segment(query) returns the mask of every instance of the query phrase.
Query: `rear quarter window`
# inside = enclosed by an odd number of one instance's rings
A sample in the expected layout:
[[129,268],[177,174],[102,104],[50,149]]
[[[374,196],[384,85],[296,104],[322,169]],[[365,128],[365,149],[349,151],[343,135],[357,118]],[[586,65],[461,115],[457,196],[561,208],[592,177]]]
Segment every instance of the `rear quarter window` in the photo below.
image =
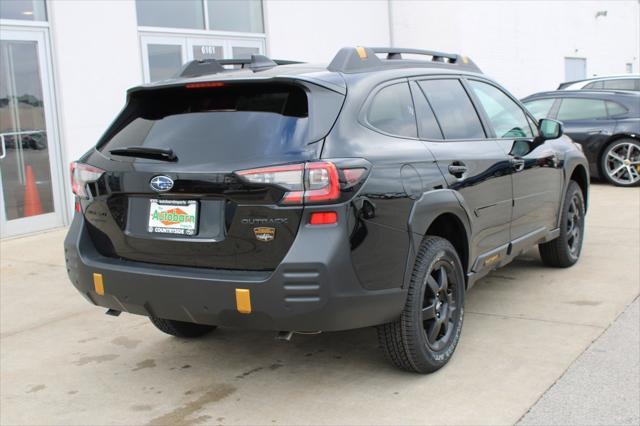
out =
[[414,106],[408,84],[404,82],[384,87],[376,93],[369,106],[366,115],[366,121],[373,127],[381,131],[392,135],[417,138],[417,127]]

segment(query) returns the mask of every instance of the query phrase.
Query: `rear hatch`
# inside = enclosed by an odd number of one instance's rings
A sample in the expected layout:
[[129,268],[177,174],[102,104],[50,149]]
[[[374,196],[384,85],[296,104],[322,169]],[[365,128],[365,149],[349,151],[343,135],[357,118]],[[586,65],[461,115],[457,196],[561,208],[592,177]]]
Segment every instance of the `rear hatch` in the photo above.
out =
[[[311,83],[292,80],[284,82],[217,82],[138,90],[130,92],[127,105],[93,150],[80,161],[78,176],[91,175],[91,167],[97,168],[94,181],[87,179],[79,184],[86,189],[86,197],[79,197],[77,208],[84,214],[95,246],[105,256],[159,264],[242,270],[273,270],[282,260],[296,236],[303,209],[301,203],[281,203],[288,189],[269,181],[269,175],[247,174],[252,180],[243,178],[240,172],[277,165],[300,164],[319,159],[323,141],[336,119],[344,100],[343,95]],[[80,167],[90,167],[86,173]]]

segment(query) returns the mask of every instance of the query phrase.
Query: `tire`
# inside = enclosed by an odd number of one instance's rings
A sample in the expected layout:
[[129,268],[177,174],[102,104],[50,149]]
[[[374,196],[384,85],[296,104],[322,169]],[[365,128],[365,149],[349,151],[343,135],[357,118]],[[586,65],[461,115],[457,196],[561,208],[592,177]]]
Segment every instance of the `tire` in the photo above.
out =
[[578,184],[574,181],[570,181],[565,196],[563,204],[560,225],[560,233],[559,237],[551,241],[539,245],[539,251],[542,261],[546,266],[562,268],[570,267],[578,261],[581,251],[584,235],[584,221],[585,217],[584,198],[581,190]]
[[615,141],[605,148],[600,159],[600,167],[603,177],[611,184],[622,187],[631,187],[640,185],[640,141],[628,138],[624,138]]
[[405,306],[398,320],[377,327],[379,343],[389,361],[400,369],[424,374],[433,372],[444,366],[450,359],[458,343],[462,327],[464,312],[463,307],[465,286],[464,271],[455,249],[448,241],[440,237],[426,236],[420,246],[412,274]]
[[158,318],[154,317],[150,317],[150,320],[154,326],[164,333],[174,336],[184,338],[193,338],[202,336],[216,329],[216,326],[206,325]]

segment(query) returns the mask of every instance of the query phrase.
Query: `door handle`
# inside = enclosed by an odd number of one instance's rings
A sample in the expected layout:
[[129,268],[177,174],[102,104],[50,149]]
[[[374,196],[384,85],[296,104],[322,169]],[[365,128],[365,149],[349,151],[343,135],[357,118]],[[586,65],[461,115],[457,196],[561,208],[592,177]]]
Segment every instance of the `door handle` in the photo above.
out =
[[463,163],[457,162],[456,162],[449,165],[448,168],[449,173],[457,178],[461,178],[467,171],[467,167]]
[[513,169],[517,172],[524,170],[525,165],[525,161],[523,158],[517,157],[510,157],[510,163]]

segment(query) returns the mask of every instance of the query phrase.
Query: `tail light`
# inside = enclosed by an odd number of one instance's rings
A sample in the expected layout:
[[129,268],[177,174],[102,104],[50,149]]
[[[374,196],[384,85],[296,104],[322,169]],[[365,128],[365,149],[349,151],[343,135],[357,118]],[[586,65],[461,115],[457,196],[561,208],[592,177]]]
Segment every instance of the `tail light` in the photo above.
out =
[[97,181],[104,172],[104,170],[88,165],[82,163],[74,162],[71,165],[71,177],[72,191],[76,196],[88,199],[89,195],[86,189],[86,184]]
[[[245,170],[235,173],[250,183],[275,185],[285,188],[287,191],[281,200],[280,204],[291,205],[329,203],[340,201],[341,195],[341,190],[355,185],[362,177],[367,169],[361,168],[339,170],[333,162],[322,161]],[[353,171],[346,174],[347,170]]]

